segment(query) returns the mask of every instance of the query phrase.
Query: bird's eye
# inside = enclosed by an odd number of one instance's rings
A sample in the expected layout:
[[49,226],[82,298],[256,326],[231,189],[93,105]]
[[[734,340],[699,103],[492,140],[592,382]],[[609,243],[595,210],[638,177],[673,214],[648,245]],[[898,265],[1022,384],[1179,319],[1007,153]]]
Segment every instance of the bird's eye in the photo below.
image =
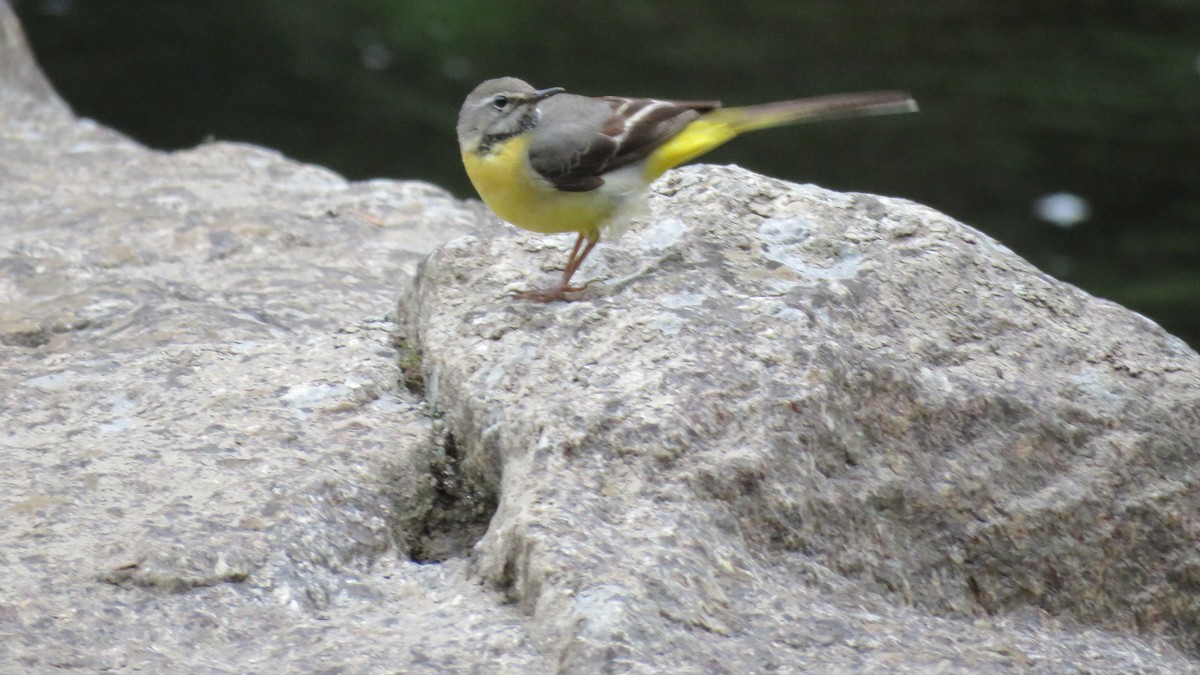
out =
[[508,97],[502,94],[498,94],[492,98],[491,102],[493,107],[498,110],[504,110],[508,106],[509,102]]

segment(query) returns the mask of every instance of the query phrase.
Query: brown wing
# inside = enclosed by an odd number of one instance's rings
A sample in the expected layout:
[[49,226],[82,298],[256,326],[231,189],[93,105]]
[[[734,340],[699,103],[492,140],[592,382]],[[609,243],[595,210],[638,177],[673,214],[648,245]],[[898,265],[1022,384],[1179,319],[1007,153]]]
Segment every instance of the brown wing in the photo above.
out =
[[589,191],[604,185],[603,174],[643,159],[700,115],[721,105],[714,101],[666,101],[613,97],[597,98],[560,94],[547,99],[539,105],[541,115],[529,149],[531,168],[563,191]]

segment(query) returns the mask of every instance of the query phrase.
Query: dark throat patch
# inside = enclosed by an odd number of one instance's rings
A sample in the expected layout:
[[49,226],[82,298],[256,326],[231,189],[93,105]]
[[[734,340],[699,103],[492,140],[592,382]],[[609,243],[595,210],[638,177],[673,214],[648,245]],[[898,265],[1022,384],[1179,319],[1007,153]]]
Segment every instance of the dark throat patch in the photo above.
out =
[[493,154],[503,142],[532,130],[536,126],[538,116],[536,107],[530,107],[522,116],[519,123],[515,129],[483,135],[476,150],[476,154],[482,156]]

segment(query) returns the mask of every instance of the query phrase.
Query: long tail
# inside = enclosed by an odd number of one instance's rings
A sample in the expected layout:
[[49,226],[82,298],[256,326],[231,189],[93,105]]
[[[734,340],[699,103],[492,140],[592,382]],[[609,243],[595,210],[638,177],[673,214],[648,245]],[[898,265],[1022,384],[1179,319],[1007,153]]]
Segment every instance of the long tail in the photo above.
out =
[[853,117],[912,112],[918,111],[917,103],[909,94],[902,92],[864,92],[819,97],[734,108],[718,108],[696,119],[682,131],[652,153],[646,166],[646,179],[653,180],[670,168],[694,159],[745,132],[784,125]]

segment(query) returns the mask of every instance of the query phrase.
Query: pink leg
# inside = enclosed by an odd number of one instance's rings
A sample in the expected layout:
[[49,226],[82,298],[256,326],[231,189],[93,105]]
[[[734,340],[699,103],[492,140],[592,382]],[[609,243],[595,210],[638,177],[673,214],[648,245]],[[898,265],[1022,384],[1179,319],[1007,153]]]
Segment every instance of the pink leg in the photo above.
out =
[[585,236],[581,233],[576,242],[568,261],[568,264],[564,271],[561,287],[563,292],[576,292],[584,290],[587,286],[577,288],[569,287],[570,280],[594,247],[598,244],[598,239],[589,239],[588,244],[576,258],[576,254],[579,250],[581,244]]
[[[549,302],[559,300],[570,301],[566,294],[584,291],[589,283],[578,287],[570,287],[570,280],[599,241],[599,236],[593,239],[580,232],[576,240],[563,273],[562,282],[558,287],[539,291],[529,291],[517,293],[515,297],[542,302]],[[587,245],[583,246],[585,238],[589,239]]]

